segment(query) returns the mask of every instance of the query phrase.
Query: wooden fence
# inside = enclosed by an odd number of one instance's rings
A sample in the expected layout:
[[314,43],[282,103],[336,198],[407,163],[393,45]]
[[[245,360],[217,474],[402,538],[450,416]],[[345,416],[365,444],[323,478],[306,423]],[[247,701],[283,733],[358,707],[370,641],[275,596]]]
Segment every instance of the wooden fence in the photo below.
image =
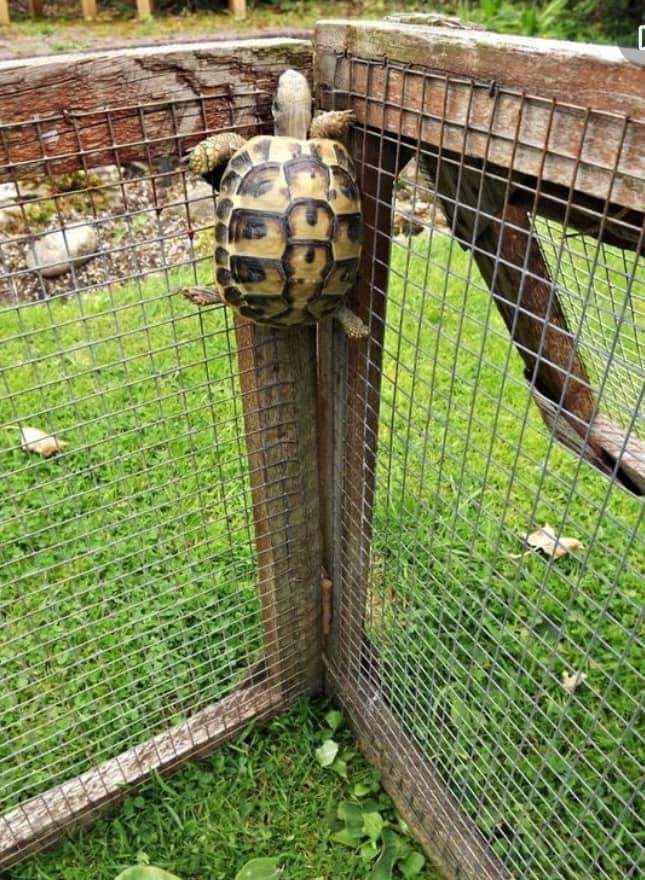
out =
[[[94,21],[97,17],[97,0],[81,0],[81,16],[86,21]],[[136,0],[137,16],[140,20],[144,20],[153,15],[153,0]],[[228,9],[236,19],[242,19],[246,17],[246,0],[228,0]],[[29,13],[32,18],[39,18],[44,16],[44,0],[29,0]],[[8,26],[11,21],[9,6],[9,0],[0,0],[0,26]]]

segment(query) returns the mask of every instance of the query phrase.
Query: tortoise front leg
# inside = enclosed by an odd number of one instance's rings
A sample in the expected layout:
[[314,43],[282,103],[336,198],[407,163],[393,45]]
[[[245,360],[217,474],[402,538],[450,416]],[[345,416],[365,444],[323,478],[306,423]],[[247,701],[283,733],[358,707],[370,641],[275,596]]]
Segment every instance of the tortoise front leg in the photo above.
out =
[[226,165],[232,156],[245,145],[246,139],[235,133],[222,133],[210,137],[197,144],[190,154],[187,160],[190,171],[200,176],[207,182],[212,185],[215,190],[219,190],[219,183]]
[[343,305],[335,312],[334,316],[341,326],[347,337],[351,340],[355,340],[363,338],[367,336],[369,332],[368,328],[358,315],[356,315],[347,305]]
[[224,302],[219,290],[203,286],[196,286],[188,288],[182,288],[179,292],[194,304],[201,307]]
[[310,129],[310,137],[313,138],[329,139],[339,141],[345,144],[350,126],[355,120],[355,115],[353,110],[345,110],[343,111],[330,111],[324,112],[313,119]]

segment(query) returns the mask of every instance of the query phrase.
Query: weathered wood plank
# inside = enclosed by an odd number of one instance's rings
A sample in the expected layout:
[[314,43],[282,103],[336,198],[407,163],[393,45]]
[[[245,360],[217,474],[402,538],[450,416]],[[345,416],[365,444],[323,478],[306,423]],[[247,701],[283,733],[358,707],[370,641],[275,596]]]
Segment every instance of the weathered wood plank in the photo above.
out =
[[8,0],[0,0],[0,26],[8,26],[10,23],[10,14],[9,9]]
[[237,347],[252,495],[259,574],[259,586],[265,637],[265,656],[270,682],[283,692],[285,700],[321,690],[321,556],[319,522],[318,455],[316,425],[316,362],[315,327],[295,327],[285,331],[270,329],[236,317]]
[[234,17],[238,19],[242,19],[246,18],[246,0],[229,0],[229,10]]
[[97,16],[97,4],[96,0],[81,0],[81,8],[82,16],[85,21],[94,21]]
[[645,196],[645,70],[612,48],[497,35],[484,32],[383,23],[322,21],[316,28],[317,76],[328,83],[333,75],[336,89],[353,93],[351,102],[359,121],[451,150],[476,157],[488,156],[488,161],[527,174],[641,211]]
[[167,155],[179,158],[208,131],[235,128],[243,133],[256,131],[261,124],[269,123],[271,97],[279,74],[288,66],[311,72],[311,46],[308,41],[286,38],[260,38],[236,41],[216,41],[107,50],[0,62],[0,180],[68,171],[80,168]]
[[171,773],[191,758],[202,757],[223,742],[233,737],[249,720],[268,717],[286,707],[278,690],[265,683],[237,689],[220,701],[203,709],[179,725],[34,798],[0,817],[0,868],[4,868],[32,853],[48,846],[75,826],[89,824],[104,807],[121,799],[127,794],[128,788],[145,780],[153,770],[162,774]]
[[363,626],[367,591],[375,484],[375,471],[387,286],[389,271],[392,190],[398,172],[410,158],[412,152],[405,146],[382,140],[377,133],[356,128],[352,135],[351,151],[356,167],[361,194],[365,233],[357,284],[351,298],[351,305],[370,328],[367,340],[348,344],[337,331],[326,339],[321,364],[321,389],[327,402],[328,423],[321,433],[327,439],[327,454],[331,456],[331,465],[326,477],[327,493],[325,503],[327,518],[323,528],[326,550],[325,565],[334,582],[334,615],[327,650],[338,664],[357,673],[360,666],[369,661],[369,646],[365,641]]
[[145,20],[153,15],[153,4],[152,0],[136,0],[137,4],[137,15],[140,20]]
[[399,723],[383,695],[378,677],[373,671],[368,680],[347,675],[344,670],[330,664],[326,674],[344,709],[364,754],[382,773],[383,783],[402,816],[410,826],[434,865],[447,880],[512,880],[512,875],[496,856],[474,823],[462,810],[447,786],[430,764],[427,757]]

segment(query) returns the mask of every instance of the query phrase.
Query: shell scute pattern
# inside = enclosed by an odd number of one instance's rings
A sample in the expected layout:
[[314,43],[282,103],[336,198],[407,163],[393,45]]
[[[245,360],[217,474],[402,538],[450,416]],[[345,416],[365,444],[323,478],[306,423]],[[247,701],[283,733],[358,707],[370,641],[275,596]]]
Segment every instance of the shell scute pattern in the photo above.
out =
[[259,136],[250,140],[231,159],[221,182],[217,206],[216,243],[217,278],[226,300],[244,316],[276,326],[315,322],[336,309],[353,284],[357,273],[362,230],[359,193],[354,179],[351,160],[344,147],[334,141],[322,140],[299,141],[291,138]]

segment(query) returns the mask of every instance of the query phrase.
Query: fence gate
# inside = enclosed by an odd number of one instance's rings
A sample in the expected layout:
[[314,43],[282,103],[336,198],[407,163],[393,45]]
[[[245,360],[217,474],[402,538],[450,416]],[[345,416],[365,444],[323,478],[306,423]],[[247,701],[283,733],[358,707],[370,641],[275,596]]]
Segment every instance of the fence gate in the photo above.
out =
[[321,336],[320,365],[326,451],[324,468],[325,561],[334,583],[334,626],[324,651],[329,684],[351,717],[366,752],[384,771],[391,793],[448,877],[461,878],[619,878],[638,874],[638,713],[642,681],[635,653],[641,619],[642,545],[638,541],[645,463],[640,419],[642,396],[644,137],[643,68],[626,62],[620,51],[394,23],[322,23],[316,33],[316,73],[321,107],[352,108],[358,117],[352,138],[365,212],[366,244],[356,305],[370,329],[368,346],[348,348],[339,333],[326,328]]
[[[639,874],[640,672],[637,661],[643,557],[639,536],[645,473],[642,427],[644,128],[643,69],[610,49],[494,36],[485,32],[397,23],[322,22],[317,29],[313,56],[307,40],[263,39],[104,51],[0,64],[0,471],[0,615],[0,868],[43,846],[157,770],[166,771],[324,686],[340,703],[402,812],[447,878],[624,878]],[[184,287],[213,283],[213,196],[189,178],[180,160],[208,132],[270,132],[270,103],[278,75],[289,66],[313,74],[319,108],[354,109],[351,147],[362,195],[366,243],[353,304],[370,328],[368,340],[350,345],[333,323],[281,333],[236,320],[221,306],[198,310],[180,295]],[[321,615],[321,572],[331,580],[332,600]]]

